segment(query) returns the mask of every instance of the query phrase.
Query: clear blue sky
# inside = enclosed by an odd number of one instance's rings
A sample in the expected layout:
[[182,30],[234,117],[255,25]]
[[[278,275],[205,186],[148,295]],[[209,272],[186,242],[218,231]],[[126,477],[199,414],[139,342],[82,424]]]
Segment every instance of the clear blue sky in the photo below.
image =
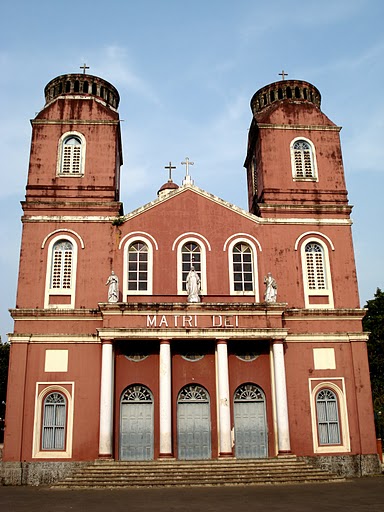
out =
[[124,120],[122,130],[124,161],[122,172],[122,198],[126,213],[155,198],[158,189],[167,178],[164,167],[170,160],[178,166],[173,178],[180,184],[183,174],[181,161],[187,156],[195,162],[192,172],[196,185],[246,209],[246,186],[243,165],[251,116],[249,102],[256,89],[279,79],[278,73],[284,68],[292,78],[307,80],[318,87],[322,95],[322,110],[337,124],[344,127],[341,133],[346,177],[350,201],[353,205],[354,239],[362,305],[372,297],[377,287],[384,288],[383,253],[384,191],[384,2],[380,0],[308,0],[303,3],[275,0],[269,3],[259,0],[195,0],[191,2],[176,0],[122,0],[69,2],[15,0],[2,3],[0,25],[0,155],[2,182],[0,189],[1,278],[0,331],[3,338],[14,329],[7,309],[15,305],[21,225],[20,201],[24,199],[31,131],[29,120],[44,106],[43,88],[53,77],[67,73],[76,73],[85,61],[90,67],[90,73],[104,78],[116,86],[121,96],[120,117]]

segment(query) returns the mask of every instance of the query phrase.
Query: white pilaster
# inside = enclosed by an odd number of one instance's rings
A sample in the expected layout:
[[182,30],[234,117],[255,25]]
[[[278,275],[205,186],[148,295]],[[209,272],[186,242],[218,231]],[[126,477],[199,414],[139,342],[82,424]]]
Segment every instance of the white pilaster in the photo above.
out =
[[113,439],[113,346],[111,341],[103,341],[102,350],[101,384],[100,401],[100,421],[99,444],[99,457],[112,457]]
[[228,365],[228,360],[227,343],[224,339],[217,342],[217,371],[218,393],[219,423],[219,455],[223,457],[232,455],[231,425],[230,414],[229,378]]
[[172,457],[172,433],[171,410],[171,355],[170,340],[161,340],[160,343],[159,368],[159,384],[160,425],[160,457]]
[[286,383],[286,379],[283,342],[280,340],[275,340],[273,344],[274,372],[276,399],[277,424],[278,446],[279,454],[290,453],[290,439],[288,413],[288,405]]

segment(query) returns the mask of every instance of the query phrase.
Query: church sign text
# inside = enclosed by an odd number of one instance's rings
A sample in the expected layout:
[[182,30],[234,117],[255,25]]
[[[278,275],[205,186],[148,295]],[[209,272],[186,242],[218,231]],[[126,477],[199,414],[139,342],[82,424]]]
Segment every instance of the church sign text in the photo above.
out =
[[[208,327],[205,325],[203,326],[199,325],[201,316],[197,315],[147,315],[146,320],[146,324],[147,328],[181,328],[186,329],[204,327]],[[239,319],[238,315],[221,315],[218,314],[210,316],[210,327],[215,328],[235,328],[239,327]]]

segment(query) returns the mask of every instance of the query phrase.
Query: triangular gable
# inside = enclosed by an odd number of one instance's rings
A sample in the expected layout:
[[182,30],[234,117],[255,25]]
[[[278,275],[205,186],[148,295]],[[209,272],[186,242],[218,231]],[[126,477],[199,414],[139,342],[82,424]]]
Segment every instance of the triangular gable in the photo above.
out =
[[191,184],[181,185],[178,189],[169,192],[166,196],[159,198],[144,205],[121,217],[121,220],[124,222],[144,213],[153,208],[157,207],[157,206],[173,199],[189,191],[198,195],[206,199],[246,218],[258,224],[262,224],[263,222],[261,218],[254,215],[241,208],[226,201]]

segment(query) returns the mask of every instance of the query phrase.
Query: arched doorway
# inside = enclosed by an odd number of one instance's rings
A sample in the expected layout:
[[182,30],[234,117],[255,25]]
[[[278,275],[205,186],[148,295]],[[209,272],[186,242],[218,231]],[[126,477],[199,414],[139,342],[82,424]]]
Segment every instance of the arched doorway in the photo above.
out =
[[139,384],[135,384],[125,389],[121,397],[120,408],[120,460],[151,460],[154,456],[154,430],[153,407],[153,396],[149,389]]
[[177,426],[178,448],[178,458],[189,460],[207,459],[211,458],[211,435],[210,404],[209,395],[206,389],[198,385],[191,384],[183,387],[178,396],[177,409]]
[[237,388],[234,395],[234,415],[235,437],[235,453],[237,458],[262,458],[268,456],[268,441],[266,415],[265,396],[262,390],[254,384],[250,383],[246,383]]

